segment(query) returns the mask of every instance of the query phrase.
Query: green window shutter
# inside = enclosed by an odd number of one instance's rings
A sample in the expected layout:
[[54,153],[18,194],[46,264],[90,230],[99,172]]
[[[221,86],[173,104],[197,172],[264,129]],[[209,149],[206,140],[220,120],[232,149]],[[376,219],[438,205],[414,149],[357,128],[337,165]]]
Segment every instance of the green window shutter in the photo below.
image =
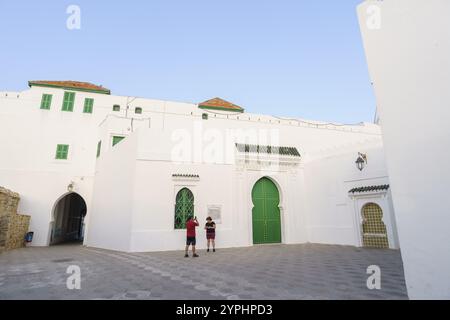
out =
[[75,98],[75,93],[73,92],[64,92],[64,96],[63,100],[62,111],[67,111],[72,112],[73,110]]
[[100,156],[101,148],[101,141],[99,141],[97,145],[97,156],[96,154],[97,158]]
[[94,99],[90,98],[85,98],[84,107],[83,112],[86,113],[92,113],[93,111]]
[[41,104],[40,108],[42,109],[49,110],[51,105],[52,97],[52,95],[50,94],[43,94],[42,97]]
[[140,107],[136,107],[135,109],[135,113],[138,114],[142,114],[142,108]]
[[62,144],[58,144],[57,146],[56,153],[56,159],[61,159],[65,160],[69,157],[68,156],[69,145]]
[[113,138],[112,145],[114,146],[125,138],[126,137],[120,136],[113,136]]
[[113,111],[120,111],[120,105],[113,105]]

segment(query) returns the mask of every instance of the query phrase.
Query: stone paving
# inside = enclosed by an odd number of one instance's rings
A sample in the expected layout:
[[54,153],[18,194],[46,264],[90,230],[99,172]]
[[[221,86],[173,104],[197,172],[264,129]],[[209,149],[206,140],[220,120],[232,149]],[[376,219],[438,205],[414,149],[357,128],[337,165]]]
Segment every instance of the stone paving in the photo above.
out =
[[[111,251],[74,245],[64,245],[39,248],[35,247],[18,249],[0,254],[0,299],[191,299],[380,299],[407,299],[402,263],[399,250],[367,249],[345,246],[302,244],[300,245],[268,245],[239,248],[220,249],[215,253],[199,250],[199,258],[183,258],[184,252],[179,251],[144,253],[130,253]],[[381,269],[381,290],[369,290],[366,285],[367,276],[366,271],[369,265],[378,265]],[[69,265],[79,265],[81,272],[81,290],[69,290],[65,284],[69,276],[66,272]]]

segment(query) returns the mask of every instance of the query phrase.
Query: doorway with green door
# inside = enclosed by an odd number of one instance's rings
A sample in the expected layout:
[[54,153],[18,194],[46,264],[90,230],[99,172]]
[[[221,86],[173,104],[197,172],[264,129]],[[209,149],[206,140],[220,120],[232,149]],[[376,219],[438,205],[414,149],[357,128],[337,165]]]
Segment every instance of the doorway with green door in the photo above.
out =
[[280,196],[278,188],[273,181],[266,177],[263,177],[256,182],[252,190],[252,199],[253,205],[252,214],[253,236],[253,244],[281,243],[281,223],[279,203],[280,203]]

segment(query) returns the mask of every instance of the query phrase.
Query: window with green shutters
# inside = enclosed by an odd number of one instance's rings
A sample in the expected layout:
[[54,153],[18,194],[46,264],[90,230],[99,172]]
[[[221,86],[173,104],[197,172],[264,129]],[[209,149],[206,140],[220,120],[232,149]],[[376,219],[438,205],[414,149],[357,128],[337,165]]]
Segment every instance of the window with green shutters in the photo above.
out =
[[57,146],[56,153],[56,157],[54,158],[59,159],[65,160],[69,157],[68,156],[69,145],[62,144],[58,144]]
[[97,145],[97,156],[96,154],[97,158],[100,156],[101,148],[101,141],[99,141]]
[[114,146],[125,138],[126,137],[120,136],[113,136],[112,145],[113,146]]
[[73,92],[64,92],[64,96],[63,100],[62,111],[67,111],[72,112],[74,107],[75,95],[75,93]]
[[51,105],[52,97],[52,95],[50,94],[43,94],[42,97],[40,109],[42,109],[49,110]]
[[85,98],[84,105],[83,113],[92,113],[93,111],[94,99],[90,98]]

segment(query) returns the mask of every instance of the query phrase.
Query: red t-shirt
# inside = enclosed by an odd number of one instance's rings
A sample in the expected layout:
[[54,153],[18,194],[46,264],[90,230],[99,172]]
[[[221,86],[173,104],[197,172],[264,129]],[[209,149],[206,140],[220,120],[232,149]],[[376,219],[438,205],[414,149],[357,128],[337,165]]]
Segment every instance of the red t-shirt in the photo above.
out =
[[186,224],[187,233],[187,237],[195,237],[196,235],[195,231],[195,227],[199,225],[198,223],[191,219]]

